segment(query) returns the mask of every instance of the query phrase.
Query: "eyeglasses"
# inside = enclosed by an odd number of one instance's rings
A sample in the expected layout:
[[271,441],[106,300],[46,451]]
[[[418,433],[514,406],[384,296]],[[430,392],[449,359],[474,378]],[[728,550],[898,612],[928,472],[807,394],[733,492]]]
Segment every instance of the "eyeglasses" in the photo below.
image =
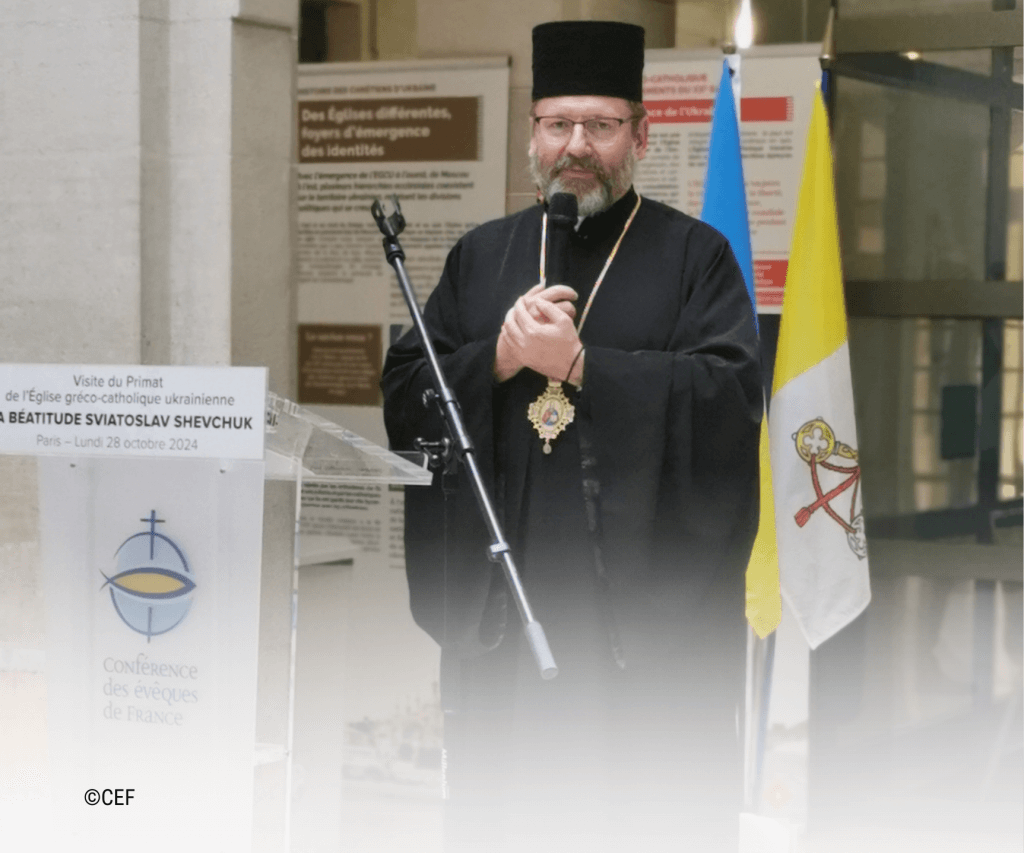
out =
[[596,117],[581,121],[576,121],[560,116],[532,116],[535,123],[546,138],[552,141],[567,141],[572,135],[576,125],[582,125],[587,136],[596,142],[608,142],[617,134],[621,125],[632,119],[626,119],[614,117]]

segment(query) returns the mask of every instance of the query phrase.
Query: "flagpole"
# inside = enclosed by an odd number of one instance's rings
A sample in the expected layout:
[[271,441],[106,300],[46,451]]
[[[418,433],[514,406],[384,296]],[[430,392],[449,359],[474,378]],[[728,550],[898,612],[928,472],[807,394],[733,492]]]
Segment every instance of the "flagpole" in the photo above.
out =
[[752,628],[747,627],[751,646],[750,663],[750,682],[759,686],[756,702],[751,709],[751,716],[755,717],[753,766],[747,769],[750,775],[745,798],[747,810],[757,815],[761,809],[764,765],[771,696],[772,694],[776,631],[774,631],[763,639],[759,638]]
[[[755,815],[760,810],[775,651],[775,633],[772,629],[763,640],[752,625],[748,625],[746,705],[745,723],[744,808]],[[749,0],[742,0],[732,32],[723,45],[724,62],[728,70],[734,104],[736,141],[740,143],[739,127],[742,115],[742,49],[750,48],[753,38],[753,24]],[[742,266],[750,267],[745,274],[752,278],[752,260],[749,242],[749,221],[746,213],[745,190],[740,186],[743,220],[741,233],[729,228],[723,229],[731,241],[739,237],[741,243],[732,245]],[[761,331],[752,279],[748,284],[760,337]],[[720,212],[712,216],[713,224],[722,229],[724,224],[717,220]],[[701,218],[708,220],[708,198]],[[771,385],[770,379],[765,384],[765,401]],[[723,73],[721,86],[728,84]],[[738,163],[739,170],[742,177],[742,165]],[[773,336],[771,351],[775,352]],[[741,161],[741,153],[737,150],[737,156]],[[709,177],[711,163],[709,151]]]
[[821,90],[831,128],[834,115],[835,99],[835,75],[833,67],[836,59],[834,37],[834,25],[836,14],[836,0],[832,0],[829,11],[819,59],[822,71]]

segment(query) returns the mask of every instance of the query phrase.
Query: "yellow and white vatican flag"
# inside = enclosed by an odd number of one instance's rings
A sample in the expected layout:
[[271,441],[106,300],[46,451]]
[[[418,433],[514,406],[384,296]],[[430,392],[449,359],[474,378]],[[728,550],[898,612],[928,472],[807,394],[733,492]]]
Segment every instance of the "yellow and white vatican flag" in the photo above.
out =
[[819,91],[815,96],[781,316],[769,426],[782,596],[813,649],[862,613],[870,599],[868,565],[836,215],[829,129],[825,108]]

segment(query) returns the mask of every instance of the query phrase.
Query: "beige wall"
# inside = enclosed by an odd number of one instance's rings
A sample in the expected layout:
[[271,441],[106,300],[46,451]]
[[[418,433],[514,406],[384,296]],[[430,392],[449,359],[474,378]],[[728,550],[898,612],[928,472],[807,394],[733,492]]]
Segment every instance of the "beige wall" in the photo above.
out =
[[417,0],[377,0],[377,42],[378,58],[384,60],[410,59],[418,57],[417,36],[418,17],[417,10]]
[[733,14],[732,3],[725,0],[679,0],[676,5],[675,32],[675,48],[698,48],[719,45],[726,39],[728,30]]

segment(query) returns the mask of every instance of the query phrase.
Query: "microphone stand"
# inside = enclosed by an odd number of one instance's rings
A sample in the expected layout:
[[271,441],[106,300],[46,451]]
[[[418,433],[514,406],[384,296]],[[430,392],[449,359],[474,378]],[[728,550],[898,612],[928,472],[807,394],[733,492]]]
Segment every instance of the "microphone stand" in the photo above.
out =
[[553,679],[558,671],[542,626],[534,617],[506,540],[477,466],[474,447],[463,422],[458,404],[445,379],[432,343],[428,335],[411,283],[404,266],[405,254],[397,238],[406,225],[397,196],[392,196],[394,212],[387,217],[379,199],[374,201],[371,212],[381,232],[387,261],[394,269],[409,311],[422,343],[433,381],[434,392],[425,394],[425,403],[432,401],[439,407],[452,440],[446,439],[439,443],[417,442],[427,452],[431,467],[436,468],[450,461],[454,452],[467,468],[480,511],[492,537],[487,556],[490,561],[502,564],[505,576],[524,625],[525,634],[543,679]]

